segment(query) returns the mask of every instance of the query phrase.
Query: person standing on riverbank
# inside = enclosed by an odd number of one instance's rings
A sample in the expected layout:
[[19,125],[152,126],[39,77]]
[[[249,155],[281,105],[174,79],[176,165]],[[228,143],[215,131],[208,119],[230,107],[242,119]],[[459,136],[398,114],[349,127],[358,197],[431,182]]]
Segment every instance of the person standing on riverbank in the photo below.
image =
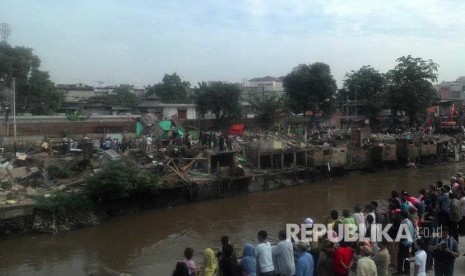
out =
[[197,270],[195,262],[192,260],[193,254],[194,252],[192,248],[186,248],[184,252],[185,259],[184,260],[188,268],[189,274],[191,276],[195,276],[196,274],[196,270]]
[[217,261],[214,253],[212,249],[211,248],[207,248],[204,253],[204,270],[202,276],[215,276],[217,275],[219,270]]
[[390,262],[390,255],[386,245],[388,245],[387,241],[383,240],[378,245],[379,249],[375,256],[373,257],[373,261],[375,262],[377,270],[378,276],[388,276],[389,274],[389,270],[388,270]]
[[449,224],[449,228],[450,234],[456,241],[457,243],[459,242],[458,225],[461,219],[462,219],[460,202],[456,193],[452,192],[450,194],[451,203],[450,204]]
[[372,253],[372,251],[370,247],[366,245],[365,245],[360,248],[360,251],[361,257],[357,262],[357,266],[356,275],[359,276],[377,276],[377,268],[375,263],[370,257]]
[[255,253],[258,270],[257,276],[272,276],[274,272],[274,268],[272,258],[272,251],[271,244],[267,240],[268,233],[264,230],[260,230],[257,235],[259,244],[256,246]]
[[408,217],[410,217],[408,213],[403,211],[401,214],[402,221],[401,222],[401,226],[404,226],[405,233],[407,237],[400,240],[399,245],[397,263],[397,275],[410,275],[410,263],[405,259],[409,258],[410,248],[412,247],[414,235],[414,229],[413,224]]
[[309,245],[308,241],[300,241],[296,246],[296,250],[298,251],[299,255],[299,257],[296,266],[295,272],[295,276],[313,276],[314,274],[314,261],[312,255],[307,252]]
[[174,271],[173,272],[172,276],[188,276],[190,275],[188,269],[187,265],[183,262],[178,262]]
[[436,276],[449,276],[453,275],[455,259],[459,256],[458,246],[455,240],[449,237],[449,229],[446,227],[442,227],[442,236],[434,238],[428,248],[429,250],[433,252],[434,264],[434,270]]
[[425,244],[423,240],[419,239],[417,242],[417,246],[419,250],[415,252],[415,256],[414,260],[415,264],[414,269],[414,276],[426,276],[427,252],[426,254],[425,248]]
[[465,192],[463,191],[462,190],[461,196],[459,202],[460,200],[461,212],[462,218],[459,224],[459,234],[460,236],[464,236],[465,234]]
[[240,272],[236,258],[233,258],[233,248],[230,244],[226,244],[228,245],[223,246],[223,254],[219,264],[220,269],[221,273],[222,276],[240,276]]
[[438,226],[447,226],[448,228],[449,222],[450,205],[450,201],[449,192],[450,190],[448,186],[445,186],[441,188],[441,194],[438,199],[438,206],[439,210],[438,215]]
[[255,249],[251,244],[247,243],[244,246],[243,254],[240,265],[242,274],[244,276],[256,276],[256,266],[255,253]]
[[346,243],[342,241],[341,243],[340,241],[340,246],[335,250],[333,255],[334,257],[334,275],[337,276],[348,276],[355,259],[355,253],[353,249]]
[[281,230],[278,235],[279,241],[272,249],[273,263],[275,270],[276,275],[281,276],[291,276],[295,274],[295,266],[293,250],[293,246],[290,240],[286,240],[286,230]]
[[363,225],[365,221],[364,216],[362,210],[362,208],[360,204],[356,204],[354,207],[354,211],[353,216],[354,220],[358,227],[359,230],[360,228],[360,226]]

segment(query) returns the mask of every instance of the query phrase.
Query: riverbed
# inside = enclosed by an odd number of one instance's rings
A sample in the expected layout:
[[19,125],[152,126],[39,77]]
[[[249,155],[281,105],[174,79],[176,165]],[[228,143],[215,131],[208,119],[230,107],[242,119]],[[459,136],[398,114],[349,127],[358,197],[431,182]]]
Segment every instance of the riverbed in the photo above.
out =
[[103,266],[135,275],[170,275],[177,261],[182,260],[184,247],[192,247],[195,251],[194,258],[197,263],[201,263],[203,250],[207,247],[219,248],[219,240],[222,235],[229,235],[236,248],[241,248],[245,242],[255,243],[257,230],[266,229],[274,241],[279,229],[284,229],[286,223],[301,223],[306,216],[321,222],[331,209],[352,208],[354,204],[375,199],[386,199],[393,189],[399,190],[404,189],[415,195],[420,188],[433,184],[439,179],[447,179],[457,171],[465,171],[464,164],[447,164],[415,169],[395,170],[363,174],[355,173],[350,175],[294,187],[250,194],[241,196],[188,204],[169,208],[146,211],[142,213],[111,218],[100,225],[56,235],[30,235],[0,241],[0,275],[85,275]]

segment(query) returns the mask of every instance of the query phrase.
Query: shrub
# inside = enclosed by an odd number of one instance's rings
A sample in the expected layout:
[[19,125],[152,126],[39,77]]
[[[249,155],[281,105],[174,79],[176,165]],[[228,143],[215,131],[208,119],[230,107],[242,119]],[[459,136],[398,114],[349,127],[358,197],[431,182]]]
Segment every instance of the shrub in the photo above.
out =
[[158,178],[153,174],[149,172],[142,172],[137,175],[135,184],[133,189],[130,193],[132,198],[133,197],[136,199],[143,200],[147,200],[152,199],[158,194],[160,190],[160,186],[158,184]]
[[95,201],[102,202],[102,203],[115,201],[131,197],[139,197],[141,194],[152,195],[158,191],[157,180],[154,176],[147,172],[143,172],[139,173],[135,167],[120,161],[111,162],[99,172],[87,180],[87,190],[89,197]]
[[72,194],[64,192],[57,192],[48,197],[41,197],[37,199],[38,208],[50,212],[52,212],[58,215],[68,215],[82,211],[88,210],[92,209],[92,203],[85,195],[79,194]]
[[71,175],[71,173],[67,170],[60,167],[58,166],[52,165],[48,167],[48,174],[50,179],[66,179],[70,177]]

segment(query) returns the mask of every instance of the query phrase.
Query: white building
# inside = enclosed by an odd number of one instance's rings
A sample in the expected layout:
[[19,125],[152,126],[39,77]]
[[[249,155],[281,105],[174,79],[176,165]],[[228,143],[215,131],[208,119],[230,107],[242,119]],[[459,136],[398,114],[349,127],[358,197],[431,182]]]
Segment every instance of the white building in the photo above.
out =
[[152,96],[145,97],[138,106],[139,110],[143,113],[151,113],[157,116],[160,120],[169,119],[178,119],[182,120],[189,119],[197,119],[196,104],[167,103],[162,103],[160,98],[155,95],[150,95]]
[[280,96],[284,93],[283,81],[283,77],[276,78],[276,77],[267,76],[260,78],[254,78],[247,81],[245,83],[242,87],[243,95],[243,99],[248,99],[251,94],[257,94],[264,97],[269,95],[273,95]]

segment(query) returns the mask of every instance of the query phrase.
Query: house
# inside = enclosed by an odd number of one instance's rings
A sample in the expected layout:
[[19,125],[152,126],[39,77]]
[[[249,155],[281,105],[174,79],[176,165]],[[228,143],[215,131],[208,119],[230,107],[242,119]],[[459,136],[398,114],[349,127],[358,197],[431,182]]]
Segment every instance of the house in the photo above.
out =
[[155,95],[151,95],[142,99],[138,106],[139,111],[142,113],[151,113],[155,115],[160,119],[178,119],[182,120],[189,119],[197,119],[196,108],[195,104],[168,103],[162,103],[160,98]]
[[442,100],[454,100],[465,99],[465,76],[462,76],[452,82],[441,82],[440,84],[436,85],[436,88]]
[[77,103],[83,100],[86,100],[97,95],[94,89],[94,87],[86,85],[81,84],[57,84],[56,87],[57,91],[63,93],[65,103]]
[[242,86],[242,99],[249,99],[252,94],[256,94],[263,97],[271,95],[280,96],[284,93],[283,81],[283,77],[278,78],[270,76],[265,76],[267,77],[254,78],[244,82]]

